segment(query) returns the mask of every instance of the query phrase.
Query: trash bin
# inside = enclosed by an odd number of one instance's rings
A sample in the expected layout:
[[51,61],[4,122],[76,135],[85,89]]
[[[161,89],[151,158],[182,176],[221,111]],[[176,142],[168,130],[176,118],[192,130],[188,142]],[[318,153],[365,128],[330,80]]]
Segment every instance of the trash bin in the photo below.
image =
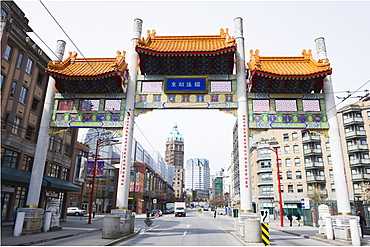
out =
[[233,217],[238,217],[238,209],[233,209]]

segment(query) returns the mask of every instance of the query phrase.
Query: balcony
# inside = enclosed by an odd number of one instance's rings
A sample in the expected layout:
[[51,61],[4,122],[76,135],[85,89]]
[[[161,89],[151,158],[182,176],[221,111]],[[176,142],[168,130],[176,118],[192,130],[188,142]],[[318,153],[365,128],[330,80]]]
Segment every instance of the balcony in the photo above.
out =
[[347,149],[349,153],[359,152],[364,151],[368,151],[369,149],[368,150],[368,145],[366,144],[356,144],[354,145],[348,146]]
[[354,181],[358,181],[356,182],[365,180],[367,181],[370,180],[370,174],[365,174],[359,173],[361,174],[352,174],[352,180]]
[[360,158],[362,159],[353,159],[349,161],[351,167],[362,166],[370,166],[370,159]]
[[351,118],[347,118],[343,120],[343,123],[345,126],[353,124],[363,124],[364,122],[362,117],[349,117]]
[[302,138],[302,142],[304,143],[315,142],[321,142],[321,140],[320,136],[310,135],[312,136],[308,135],[310,136],[306,136]]
[[345,138],[348,139],[363,137],[366,137],[366,133],[365,130],[353,130],[355,131],[350,131],[345,133]]
[[311,155],[322,155],[322,153],[321,148],[308,148],[303,150],[304,155],[308,156]]
[[258,186],[267,185],[272,185],[273,183],[273,179],[263,179],[262,181],[262,179],[258,181]]
[[314,175],[312,176],[307,176],[306,179],[307,183],[324,183],[326,182],[325,177],[325,176],[318,175]]
[[274,193],[260,193],[258,196],[259,199],[274,198]]
[[305,169],[323,169],[324,167],[324,163],[322,162],[315,161],[313,162],[306,162],[305,165]]

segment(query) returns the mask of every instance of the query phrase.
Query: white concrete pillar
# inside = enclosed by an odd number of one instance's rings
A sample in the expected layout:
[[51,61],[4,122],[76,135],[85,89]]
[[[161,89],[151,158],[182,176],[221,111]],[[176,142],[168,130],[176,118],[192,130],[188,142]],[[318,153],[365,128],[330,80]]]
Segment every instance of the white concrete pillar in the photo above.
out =
[[138,55],[135,49],[138,38],[141,36],[142,26],[142,19],[134,19],[134,26],[132,42],[131,57],[129,65],[129,78],[127,90],[126,102],[125,117],[123,130],[122,145],[119,172],[119,176],[117,190],[117,201],[116,205],[117,209],[128,210],[128,198],[129,194],[130,174],[130,169],[133,161],[131,157],[132,155],[133,131],[134,129],[134,102],[135,98],[137,77],[138,65]]
[[355,216],[356,217],[351,217],[349,220],[351,236],[351,241],[353,246],[361,246],[361,240],[360,233],[361,235],[359,228],[357,217]]
[[[337,195],[340,191],[340,196],[337,196],[337,199],[338,211],[340,215],[351,215],[348,187],[345,175],[345,169],[344,160],[338,121],[337,117],[337,113],[331,76],[327,75],[324,79],[323,84],[323,91],[325,95],[326,108],[329,125],[329,138],[331,155],[332,159],[334,179]],[[318,58],[320,60],[329,61],[326,55],[326,51],[324,38],[320,37],[315,40]]]
[[19,212],[18,211],[17,216],[15,223],[13,234],[13,236],[20,236],[22,234],[23,224],[25,216],[25,212]]
[[44,216],[43,229],[44,232],[48,232],[50,229],[52,214],[52,212],[45,212]]
[[[41,119],[38,137],[37,144],[35,152],[33,165],[27,197],[26,206],[30,208],[37,208],[38,206],[42,184],[44,170],[47,153],[49,142],[49,123],[51,116],[54,102],[55,90],[55,80],[50,76],[49,79],[45,99],[44,106]],[[58,61],[62,61],[66,43],[66,42],[62,40],[58,40],[57,44],[56,53],[58,56]]]
[[334,238],[334,233],[332,221],[331,217],[327,217],[325,218],[326,228],[326,233],[327,239],[333,240]]
[[247,88],[245,55],[243,31],[243,25],[242,18],[238,17],[234,19],[235,38],[237,46],[236,55],[236,70],[237,86],[238,108],[238,138],[239,160],[240,191],[240,214],[253,212],[252,203],[252,193],[250,169],[250,161],[249,159],[250,155],[249,148],[250,150],[249,139],[249,127],[247,103]]

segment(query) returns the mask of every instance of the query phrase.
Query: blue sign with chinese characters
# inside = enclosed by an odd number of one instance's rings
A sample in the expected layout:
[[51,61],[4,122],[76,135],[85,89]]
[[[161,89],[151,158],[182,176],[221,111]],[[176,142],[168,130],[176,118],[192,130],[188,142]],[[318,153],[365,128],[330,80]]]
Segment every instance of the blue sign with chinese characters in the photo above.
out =
[[165,90],[166,93],[207,93],[207,88],[208,82],[207,77],[166,77],[166,81]]

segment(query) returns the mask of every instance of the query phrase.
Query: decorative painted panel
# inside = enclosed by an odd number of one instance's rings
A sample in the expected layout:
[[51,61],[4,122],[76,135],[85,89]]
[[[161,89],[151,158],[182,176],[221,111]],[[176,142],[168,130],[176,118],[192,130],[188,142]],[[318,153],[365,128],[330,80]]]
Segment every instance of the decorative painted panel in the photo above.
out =
[[328,129],[328,119],[326,113],[324,94],[271,94],[265,93],[261,94],[251,93],[248,96],[248,102],[249,124],[250,129],[268,129],[272,128],[281,129],[287,128],[288,129]]
[[[114,94],[61,94],[57,93],[55,96],[54,107],[49,127],[54,128],[85,127],[122,128],[125,114],[124,110],[126,101],[125,100],[126,95],[113,93]],[[51,130],[52,134],[56,130]]]

